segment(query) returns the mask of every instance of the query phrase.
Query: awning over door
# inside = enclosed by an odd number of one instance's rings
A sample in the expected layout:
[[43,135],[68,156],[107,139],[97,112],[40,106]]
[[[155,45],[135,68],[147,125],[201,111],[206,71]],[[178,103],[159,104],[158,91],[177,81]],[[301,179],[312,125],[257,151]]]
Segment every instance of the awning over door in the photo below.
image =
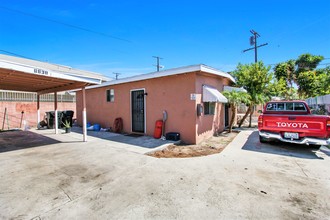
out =
[[220,93],[217,89],[206,85],[203,85],[203,91],[202,98],[203,102],[215,102],[228,103],[228,102],[227,98]]

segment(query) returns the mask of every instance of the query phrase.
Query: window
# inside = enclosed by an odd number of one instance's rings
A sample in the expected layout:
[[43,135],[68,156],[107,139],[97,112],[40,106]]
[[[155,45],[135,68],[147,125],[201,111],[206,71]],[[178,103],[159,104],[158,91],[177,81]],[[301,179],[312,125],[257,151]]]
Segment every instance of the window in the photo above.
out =
[[214,115],[215,111],[215,102],[204,102],[204,115]]
[[108,89],[110,90],[106,90],[106,96],[107,102],[114,102],[114,89]]
[[278,111],[282,111],[285,110],[285,103],[278,103],[277,105],[277,109]]
[[295,111],[306,111],[305,106],[303,103],[294,103],[294,107]]
[[269,111],[275,111],[276,109],[276,102],[275,104],[273,103],[269,103],[267,106],[266,110]]
[[294,107],[294,103],[286,103],[286,110],[289,111],[293,111],[294,109],[293,105]]
[[300,102],[296,102],[290,103],[292,102],[288,102],[286,103],[269,103],[267,106],[266,110],[269,111],[307,111],[304,104]]

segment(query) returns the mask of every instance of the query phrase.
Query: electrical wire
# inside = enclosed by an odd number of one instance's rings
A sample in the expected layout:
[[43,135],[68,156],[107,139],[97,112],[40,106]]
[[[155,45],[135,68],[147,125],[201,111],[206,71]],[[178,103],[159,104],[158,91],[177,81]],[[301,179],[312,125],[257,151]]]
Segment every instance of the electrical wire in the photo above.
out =
[[55,20],[40,16],[29,13],[14,9],[8,8],[9,7],[0,6],[1,10],[2,9],[27,16],[33,17],[39,19],[44,20],[58,24],[72,28],[95,34],[97,34],[106,37],[122,41],[130,43],[132,41],[126,40],[128,39],[121,38],[111,35],[89,29],[75,25],[70,24]]
[[36,59],[34,59],[21,55],[8,51],[0,49],[0,51],[11,55],[17,56],[23,58],[35,60]]

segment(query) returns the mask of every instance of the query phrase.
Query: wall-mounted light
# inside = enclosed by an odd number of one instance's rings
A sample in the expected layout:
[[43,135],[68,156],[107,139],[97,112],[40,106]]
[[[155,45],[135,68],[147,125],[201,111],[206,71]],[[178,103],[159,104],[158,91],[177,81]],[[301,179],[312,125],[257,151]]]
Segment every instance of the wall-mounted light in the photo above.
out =
[[149,94],[147,92],[143,94],[146,96]]

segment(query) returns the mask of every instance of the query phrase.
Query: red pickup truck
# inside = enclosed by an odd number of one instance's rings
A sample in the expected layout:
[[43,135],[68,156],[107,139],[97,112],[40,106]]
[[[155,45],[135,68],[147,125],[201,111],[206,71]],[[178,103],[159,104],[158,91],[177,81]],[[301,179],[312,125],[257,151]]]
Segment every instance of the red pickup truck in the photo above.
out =
[[330,116],[322,115],[312,115],[306,102],[302,101],[271,101],[266,104],[262,113],[258,119],[259,140],[263,143],[269,141],[278,140],[283,142],[287,142],[299,144],[314,145],[330,145]]

